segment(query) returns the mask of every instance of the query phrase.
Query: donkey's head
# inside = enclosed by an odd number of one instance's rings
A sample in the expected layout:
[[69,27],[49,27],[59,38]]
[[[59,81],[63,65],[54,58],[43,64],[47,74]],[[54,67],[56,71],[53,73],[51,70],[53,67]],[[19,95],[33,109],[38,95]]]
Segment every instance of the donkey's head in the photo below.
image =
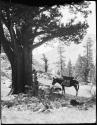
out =
[[53,76],[53,80],[52,85],[56,85],[54,84],[57,83],[57,78],[54,78]]

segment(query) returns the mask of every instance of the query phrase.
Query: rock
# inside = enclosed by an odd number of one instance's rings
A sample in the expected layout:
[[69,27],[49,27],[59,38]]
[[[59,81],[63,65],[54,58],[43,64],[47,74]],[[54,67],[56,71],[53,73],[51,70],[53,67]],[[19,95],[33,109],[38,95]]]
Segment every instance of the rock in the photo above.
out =
[[81,104],[77,101],[73,99],[71,101],[70,99],[70,104],[74,106],[80,105]]

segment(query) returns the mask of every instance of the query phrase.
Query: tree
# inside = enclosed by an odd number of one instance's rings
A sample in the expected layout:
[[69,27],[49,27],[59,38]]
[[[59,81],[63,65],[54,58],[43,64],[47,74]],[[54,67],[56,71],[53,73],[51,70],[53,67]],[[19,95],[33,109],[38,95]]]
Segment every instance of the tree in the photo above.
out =
[[75,78],[79,79],[79,81],[88,82],[88,74],[89,70],[87,66],[87,60],[85,56],[80,56],[79,54],[78,59],[76,63],[75,70]]
[[92,42],[93,42],[91,38],[89,36],[86,43],[87,44],[83,47],[85,48],[85,52],[84,59],[83,59],[85,64],[84,65],[84,71],[85,77],[85,81],[88,81],[89,75],[89,71],[90,73],[93,67],[93,60],[92,47]]
[[67,66],[68,76],[71,77],[72,77],[73,73],[72,72],[72,66],[71,61],[70,59]]
[[89,81],[94,84],[96,84],[96,66],[93,64],[91,64],[91,68],[89,74]]
[[[91,75],[93,74],[91,74],[93,71],[93,67],[94,67],[92,63],[91,66],[91,70],[88,66],[87,68],[87,60],[85,56],[79,56],[78,60],[75,67],[75,78],[81,79],[79,80],[85,82],[86,82],[86,83],[91,81],[92,76]],[[89,73],[89,71],[90,71],[90,72]],[[90,77],[90,78],[89,79],[89,77]]]
[[83,81],[83,76],[84,76],[82,67],[83,63],[82,62],[82,58],[80,54],[79,53],[78,58],[75,65],[74,77],[77,79],[79,79],[79,81]]
[[85,48],[84,55],[85,56],[80,56],[79,54],[78,60],[76,66],[76,76],[78,76],[83,80],[81,81],[87,82],[91,81],[94,68],[93,60],[92,49],[92,39],[89,37],[87,40],[87,41],[84,47]]
[[[0,37],[1,43],[6,54],[7,55],[11,65],[12,71],[12,93],[16,94],[17,93],[25,92],[25,85],[27,85],[31,86],[32,84],[32,51],[37,47],[38,47],[44,43],[46,43],[54,38],[58,38],[65,43],[65,44],[69,42],[67,41],[75,41],[73,42],[78,43],[82,40],[86,33],[86,29],[88,28],[88,24],[84,21],[85,22],[79,22],[75,24],[75,18],[70,20],[71,21],[65,25],[60,23],[60,19],[62,16],[61,12],[59,11],[62,6],[56,6],[58,5],[52,6],[44,6],[38,7],[40,6],[34,6],[30,7],[11,3],[7,3],[1,2],[0,5]],[[77,14],[78,13],[82,13],[82,14],[86,19],[86,17],[89,13],[89,11],[84,9],[88,8],[88,2],[84,2],[82,5],[82,3],[78,5],[67,5],[70,7],[71,13]],[[63,41],[65,40],[68,42]]]
[[84,47],[85,49],[85,55],[87,59],[87,64],[89,65],[93,63],[93,55],[92,51],[93,39],[92,41],[91,37],[88,37],[86,44]]
[[93,80],[92,82],[96,85],[96,66],[94,66],[94,69]]
[[47,74],[48,68],[48,60],[46,56],[45,55],[44,53],[43,56],[42,60],[44,61],[44,66],[45,64],[44,68],[45,66],[45,71]]
[[58,68],[58,72],[56,73],[60,74],[61,78],[64,74],[65,64],[65,58],[64,53],[65,51],[64,44],[62,44],[59,40],[59,44],[57,49],[58,51],[58,56],[57,60],[58,60],[56,63]]

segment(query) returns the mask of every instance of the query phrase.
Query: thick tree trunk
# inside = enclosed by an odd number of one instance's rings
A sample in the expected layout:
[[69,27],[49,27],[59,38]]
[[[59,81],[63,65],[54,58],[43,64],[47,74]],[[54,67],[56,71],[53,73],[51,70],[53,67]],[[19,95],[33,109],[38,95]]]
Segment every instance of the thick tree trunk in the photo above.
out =
[[11,64],[12,70],[12,84],[13,94],[21,93],[25,91],[25,87],[24,89],[25,85],[25,79],[24,64],[24,59],[23,52],[22,48],[18,47],[17,50],[17,56],[16,54],[13,58],[15,59],[14,60]]
[[32,63],[31,59],[32,61],[31,55],[32,51],[25,47],[24,49],[18,48],[17,56],[16,56],[13,64],[12,65],[12,84],[13,94],[22,93],[26,92],[25,91],[25,85],[31,86],[32,84]]
[[[17,40],[16,42],[14,37],[12,40],[14,40],[14,42],[11,41],[11,43],[10,42],[5,38],[2,25],[1,24],[0,22],[0,27],[2,30],[1,32],[0,30],[1,36],[2,46],[3,46],[5,53],[6,53],[11,64],[12,70],[12,91],[11,91],[13,94],[24,93],[26,88],[25,89],[25,85],[32,86],[32,49],[30,48],[26,45],[25,44],[22,48],[22,45],[18,45],[18,44]],[[12,45],[14,45],[15,46],[11,46],[11,44],[12,43],[16,43]],[[24,41],[23,43],[25,43]]]
[[27,48],[29,47],[24,47],[24,66],[25,74],[26,84],[30,86],[32,85],[32,49]]
[[18,89],[16,83],[17,85],[17,75],[16,71],[17,73],[17,69],[16,65],[11,65],[12,69],[12,93],[14,94],[19,93],[17,91]]
[[24,63],[25,63],[24,59],[23,50],[20,48],[18,48],[19,53],[17,55],[17,75],[16,73],[17,77],[17,91],[18,93],[23,92],[24,92],[25,88],[24,90],[25,84],[25,76]]
[[[15,41],[16,40],[13,34],[11,34],[11,37],[14,39],[12,39],[13,41],[10,42],[5,38],[3,28],[1,22],[0,23],[0,29],[1,29],[0,31],[1,35],[0,39],[2,43],[3,48],[8,57],[9,60],[12,68],[12,93],[15,94],[25,92],[25,85],[30,85],[31,87],[32,81],[32,50],[28,48],[27,44],[26,46],[22,48],[22,46],[17,43],[19,42]],[[12,47],[12,43],[14,43],[13,45]],[[18,40],[21,41],[21,40],[22,39]],[[13,30],[12,31],[13,33]]]

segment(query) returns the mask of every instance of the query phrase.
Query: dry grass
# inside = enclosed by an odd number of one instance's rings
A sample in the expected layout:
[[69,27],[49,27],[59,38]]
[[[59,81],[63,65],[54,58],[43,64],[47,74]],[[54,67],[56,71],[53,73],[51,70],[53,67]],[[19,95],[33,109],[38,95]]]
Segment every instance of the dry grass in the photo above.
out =
[[[18,110],[31,110],[35,112],[36,111],[41,110],[42,112],[50,109],[55,109],[55,108],[57,109],[61,107],[67,107],[74,108],[74,107],[79,109],[80,110],[88,110],[88,108],[93,107],[91,106],[96,105],[96,96],[89,98],[82,97],[78,97],[68,94],[65,95],[65,96],[61,94],[57,93],[50,92],[46,93],[45,91],[40,89],[39,91],[39,95],[37,97],[33,97],[33,95],[29,94],[23,94],[15,95],[14,99],[9,100],[7,101],[1,100],[1,104],[2,108],[5,107],[10,108],[14,108]],[[78,102],[82,104],[83,105],[72,106],[70,103],[70,102],[73,98],[74,99]]]

